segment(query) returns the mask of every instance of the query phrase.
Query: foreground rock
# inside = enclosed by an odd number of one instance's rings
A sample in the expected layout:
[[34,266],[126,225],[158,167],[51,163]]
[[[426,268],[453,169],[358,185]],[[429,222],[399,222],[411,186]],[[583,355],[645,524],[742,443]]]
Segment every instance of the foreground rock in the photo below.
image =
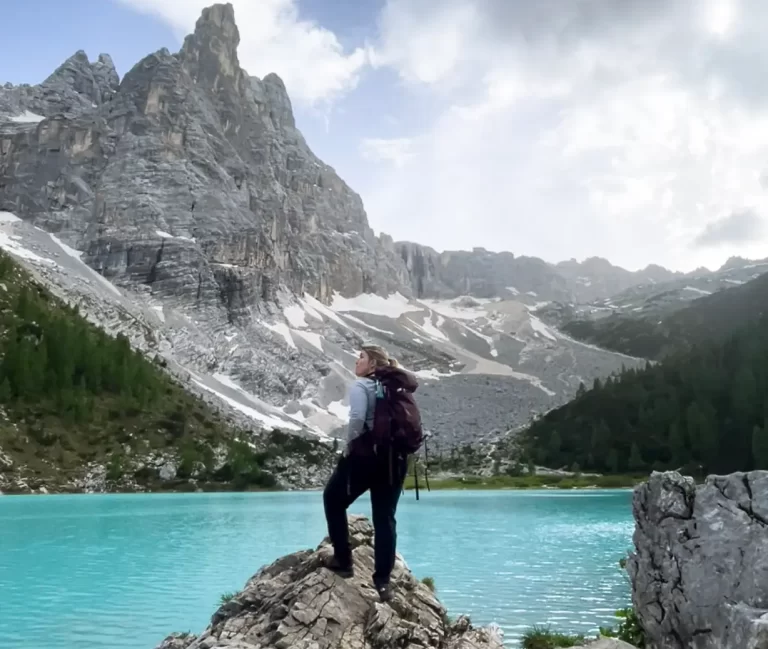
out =
[[636,523],[634,539],[636,550],[628,560],[628,569],[632,582],[633,603],[650,649],[759,649],[768,646],[768,492],[768,470],[711,477],[697,488],[692,479],[674,472],[656,473],[634,492],[633,511]]
[[501,633],[491,629],[474,629],[466,616],[450,623],[446,611],[427,586],[416,580],[399,556],[392,576],[393,600],[383,605],[372,587],[373,557],[373,528],[364,517],[350,516],[350,529],[356,576],[348,581],[322,567],[333,552],[326,539],[315,551],[308,550],[289,555],[262,569],[247,583],[245,589],[215,613],[209,627],[198,637],[187,634],[170,636],[157,649],[368,649],[396,647],[462,649],[502,649]]

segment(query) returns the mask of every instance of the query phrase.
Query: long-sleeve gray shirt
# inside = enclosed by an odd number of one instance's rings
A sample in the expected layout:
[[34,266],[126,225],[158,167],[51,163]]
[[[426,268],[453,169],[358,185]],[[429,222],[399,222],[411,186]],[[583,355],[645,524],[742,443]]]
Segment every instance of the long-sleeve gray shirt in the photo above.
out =
[[351,386],[349,392],[349,420],[347,441],[350,442],[361,435],[364,431],[364,426],[367,425],[370,430],[373,425],[376,394],[376,383],[373,379],[367,378],[358,378]]

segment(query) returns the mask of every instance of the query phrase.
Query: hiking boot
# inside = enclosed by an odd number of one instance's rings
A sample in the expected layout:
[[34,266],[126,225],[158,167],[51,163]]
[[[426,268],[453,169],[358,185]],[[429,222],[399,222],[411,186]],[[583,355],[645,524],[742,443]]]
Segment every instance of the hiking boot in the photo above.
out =
[[389,602],[392,598],[392,594],[391,589],[389,584],[380,584],[376,586],[376,590],[379,595],[381,602]]
[[351,562],[341,562],[335,555],[326,563],[326,568],[343,578],[350,578],[354,576],[354,570]]

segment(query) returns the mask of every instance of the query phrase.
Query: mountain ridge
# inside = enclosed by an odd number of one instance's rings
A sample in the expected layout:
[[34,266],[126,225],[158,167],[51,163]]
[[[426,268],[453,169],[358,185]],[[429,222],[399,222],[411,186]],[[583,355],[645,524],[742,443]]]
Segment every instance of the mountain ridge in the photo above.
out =
[[701,342],[724,337],[763,315],[768,303],[768,263],[734,266],[705,278],[707,288],[688,285],[667,286],[661,293],[652,294],[636,306],[628,294],[626,304],[620,296],[614,296],[610,315],[593,318],[572,314],[565,318],[553,307],[552,319],[559,320],[559,327],[576,338],[603,348],[657,360],[669,354],[687,350]]

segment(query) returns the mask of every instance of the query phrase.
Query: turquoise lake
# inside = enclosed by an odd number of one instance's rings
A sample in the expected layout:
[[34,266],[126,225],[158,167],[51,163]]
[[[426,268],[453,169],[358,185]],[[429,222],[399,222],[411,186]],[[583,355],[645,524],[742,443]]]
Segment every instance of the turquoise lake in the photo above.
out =
[[[257,569],[282,555],[318,545],[326,533],[320,492],[259,494],[97,495],[0,497],[0,647],[6,649],[152,649],[171,631],[200,632],[208,623],[222,593],[239,590]],[[617,562],[632,546],[631,490],[606,491],[561,491],[430,492],[417,502],[412,491],[404,493],[398,512],[398,548],[417,577],[432,576],[449,614],[468,613],[475,624],[497,623],[504,629],[506,645],[517,648],[520,634],[533,624],[549,624],[555,630],[594,632],[600,624],[615,624],[614,610],[629,603],[629,585]],[[367,493],[349,511],[371,516]]]

